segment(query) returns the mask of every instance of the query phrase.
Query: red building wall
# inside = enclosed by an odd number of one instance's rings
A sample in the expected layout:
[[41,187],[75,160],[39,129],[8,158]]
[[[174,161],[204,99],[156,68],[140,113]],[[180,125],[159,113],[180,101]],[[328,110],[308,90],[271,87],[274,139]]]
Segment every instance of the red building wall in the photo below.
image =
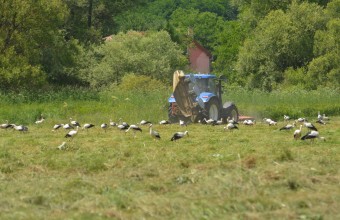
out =
[[188,48],[189,57],[190,65],[190,69],[195,72],[204,73],[210,73],[211,71],[210,63],[211,55],[206,49],[202,47],[199,43],[195,42],[194,41],[193,46],[192,46]]

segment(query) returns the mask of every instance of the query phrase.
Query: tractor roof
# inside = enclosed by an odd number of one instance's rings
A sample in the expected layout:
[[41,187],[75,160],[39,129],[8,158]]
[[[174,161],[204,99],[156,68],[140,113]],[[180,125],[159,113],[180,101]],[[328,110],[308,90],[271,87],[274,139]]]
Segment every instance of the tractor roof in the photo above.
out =
[[[208,79],[212,78],[212,79],[216,78],[216,75],[210,74],[193,74],[196,79]],[[187,74],[186,77],[190,77],[190,74]]]

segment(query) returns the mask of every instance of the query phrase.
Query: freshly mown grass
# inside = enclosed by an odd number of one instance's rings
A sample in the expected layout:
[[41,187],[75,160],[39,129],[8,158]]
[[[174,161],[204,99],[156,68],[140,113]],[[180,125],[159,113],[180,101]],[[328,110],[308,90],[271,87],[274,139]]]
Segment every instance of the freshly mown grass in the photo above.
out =
[[[30,101],[13,104],[2,100],[0,111],[2,119],[18,124],[26,124],[29,128],[28,133],[21,133],[11,130],[0,130],[0,219],[7,219],[167,219],[336,219],[340,217],[338,210],[340,203],[340,177],[339,170],[340,118],[336,114],[328,115],[332,118],[327,125],[316,125],[319,129],[320,135],[326,137],[326,142],[295,141],[292,136],[293,131],[278,131],[285,123],[281,120],[276,127],[261,123],[260,117],[256,125],[249,127],[239,124],[239,130],[231,132],[224,131],[222,126],[206,126],[193,123],[184,128],[176,124],[161,126],[157,122],[166,117],[168,91],[151,93],[98,93],[97,99],[63,99],[52,101]],[[132,133],[122,132],[115,128],[111,128],[106,132],[102,131],[99,126],[110,119],[117,120],[121,118],[131,124],[147,119],[154,122],[154,129],[160,133],[162,140],[153,140],[148,133],[147,125],[134,139]],[[93,123],[97,126],[87,131],[79,129],[79,134],[72,140],[64,138],[65,130],[51,131],[54,123],[67,123],[71,117],[83,123]],[[261,101],[267,108],[270,102],[260,96],[246,107],[260,110],[262,118]],[[174,132],[189,130],[189,136],[175,142],[169,141]],[[248,93],[243,102],[234,99],[241,112],[246,105]],[[42,113],[46,118],[45,123],[38,125],[33,123]],[[67,141],[65,150],[56,149],[63,141]],[[312,122],[318,112],[314,112],[309,116]],[[269,98],[276,95],[268,93]],[[303,134],[308,131],[304,127]]]

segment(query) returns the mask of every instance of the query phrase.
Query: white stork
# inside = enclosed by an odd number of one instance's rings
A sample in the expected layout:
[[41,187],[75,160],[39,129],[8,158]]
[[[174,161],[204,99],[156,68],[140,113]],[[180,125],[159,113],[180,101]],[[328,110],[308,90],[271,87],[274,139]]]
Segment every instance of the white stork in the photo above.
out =
[[302,129],[302,125],[300,125],[300,128],[295,130],[293,135],[295,140],[298,140],[301,136]]
[[72,129],[74,129],[74,127],[67,123],[68,124],[64,124],[63,127],[63,128],[67,130]]
[[221,118],[221,119],[216,121],[212,124],[213,126],[218,125],[222,125],[223,123],[223,118]]
[[35,124],[40,124],[44,122],[45,120],[43,117],[39,120],[35,121]]
[[80,123],[76,121],[71,118],[70,119],[70,124],[73,126],[77,126],[81,127]]
[[312,141],[317,138],[321,140],[325,141],[325,138],[324,137],[320,137],[319,134],[319,132],[314,130],[310,131],[305,135],[301,137],[301,141],[302,140],[312,139],[310,140]]
[[111,127],[113,127],[117,126],[117,123],[112,121],[112,120],[111,118],[109,123]]
[[158,123],[161,125],[172,124],[167,120],[162,120]]
[[277,122],[269,118],[264,118],[263,121],[269,125],[269,126],[276,125],[277,125]]
[[322,119],[327,121],[330,120],[329,117],[328,117],[324,114],[323,113]]
[[56,124],[53,126],[53,130],[51,131],[55,131],[64,126],[64,124]]
[[121,130],[126,130],[131,126],[129,124],[125,122],[121,122],[122,120],[120,117],[119,122],[120,123],[122,123],[118,125],[117,128]]
[[227,126],[224,127],[224,130],[230,130],[231,131],[235,129],[238,129],[237,125],[232,123],[228,123]]
[[122,118],[120,118],[119,121],[120,124],[117,126],[120,130],[125,130],[129,128],[130,126],[128,123],[123,121],[122,123]]
[[306,119],[306,118],[301,117],[296,120],[301,123],[308,121]]
[[149,132],[152,138],[153,137],[155,139],[160,139],[161,138],[159,133],[157,131],[153,130],[152,126],[154,125],[150,124],[149,127]]
[[238,124],[239,124],[234,118],[230,119],[229,115],[227,118],[227,123]]
[[95,125],[91,123],[87,123],[83,125],[83,129],[86,129],[87,130],[91,128],[95,127]]
[[65,136],[65,138],[71,138],[72,139],[76,136],[78,132],[79,126],[78,127],[77,125],[76,130],[72,130],[68,132]]
[[28,131],[28,127],[23,125],[18,125],[18,126],[14,124],[13,123],[13,128],[18,131],[23,132],[27,132]]
[[103,123],[102,122],[101,127],[106,133],[107,127],[108,129],[108,124],[107,123]]
[[179,125],[182,126],[187,126],[187,125],[184,120],[179,120]]
[[1,123],[0,128],[3,129],[13,128],[13,124],[9,124],[7,119],[6,121],[7,122],[2,124]]
[[140,123],[140,125],[145,125],[153,123],[151,122],[146,120],[142,120]]
[[317,129],[312,123],[308,122],[304,122],[304,126],[311,130],[318,131]]
[[122,130],[126,130],[130,127],[128,126],[126,126],[122,124],[121,124],[117,126],[118,129],[122,131]]
[[284,121],[289,121],[290,119],[291,118],[287,115],[284,115]]
[[135,138],[136,136],[136,131],[142,132],[142,129],[136,125],[130,125],[126,131],[125,130],[126,133],[130,131],[132,129],[134,136]]
[[251,119],[247,120],[244,120],[243,123],[245,125],[254,125],[256,123],[255,120],[249,120]]
[[317,119],[316,123],[323,124],[321,125],[326,125],[326,122],[325,121],[321,119]]
[[216,121],[212,119],[208,119],[208,120],[205,118],[203,118],[203,120],[205,123],[206,124],[213,124],[215,121],[216,123]]
[[184,131],[186,132],[178,132],[174,133],[174,134],[171,139],[171,141],[175,141],[184,137],[185,136],[189,136],[189,135],[188,131]]
[[320,111],[318,111],[318,115],[317,118],[318,120],[322,120],[323,118],[323,117],[320,113]]
[[269,126],[276,125],[277,125],[277,122],[272,120],[269,124]]
[[283,130],[290,130],[295,127],[295,123],[291,124],[288,124],[284,126],[279,129],[280,131]]

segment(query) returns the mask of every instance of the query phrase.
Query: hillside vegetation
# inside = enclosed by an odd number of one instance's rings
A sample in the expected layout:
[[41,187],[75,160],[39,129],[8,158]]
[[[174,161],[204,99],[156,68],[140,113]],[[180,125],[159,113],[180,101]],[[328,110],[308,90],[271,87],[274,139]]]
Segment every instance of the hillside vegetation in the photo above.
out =
[[320,87],[338,88],[340,83],[339,62],[339,34],[339,20],[340,0],[297,0],[273,1],[212,0],[198,1],[180,0],[176,1],[162,0],[115,1],[103,0],[89,0],[73,1],[59,0],[53,1],[43,0],[37,1],[1,1],[0,8],[0,88],[3,92],[10,90],[20,92],[25,89],[31,90],[43,88],[47,90],[55,86],[82,86],[100,89],[117,86],[125,75],[131,74],[147,76],[162,81],[166,86],[171,83],[171,74],[179,68],[188,73],[187,49],[193,40],[197,41],[213,54],[212,66],[215,74],[227,76],[230,83],[250,89],[256,88],[265,91],[280,90],[294,86],[309,90],[314,90]]

